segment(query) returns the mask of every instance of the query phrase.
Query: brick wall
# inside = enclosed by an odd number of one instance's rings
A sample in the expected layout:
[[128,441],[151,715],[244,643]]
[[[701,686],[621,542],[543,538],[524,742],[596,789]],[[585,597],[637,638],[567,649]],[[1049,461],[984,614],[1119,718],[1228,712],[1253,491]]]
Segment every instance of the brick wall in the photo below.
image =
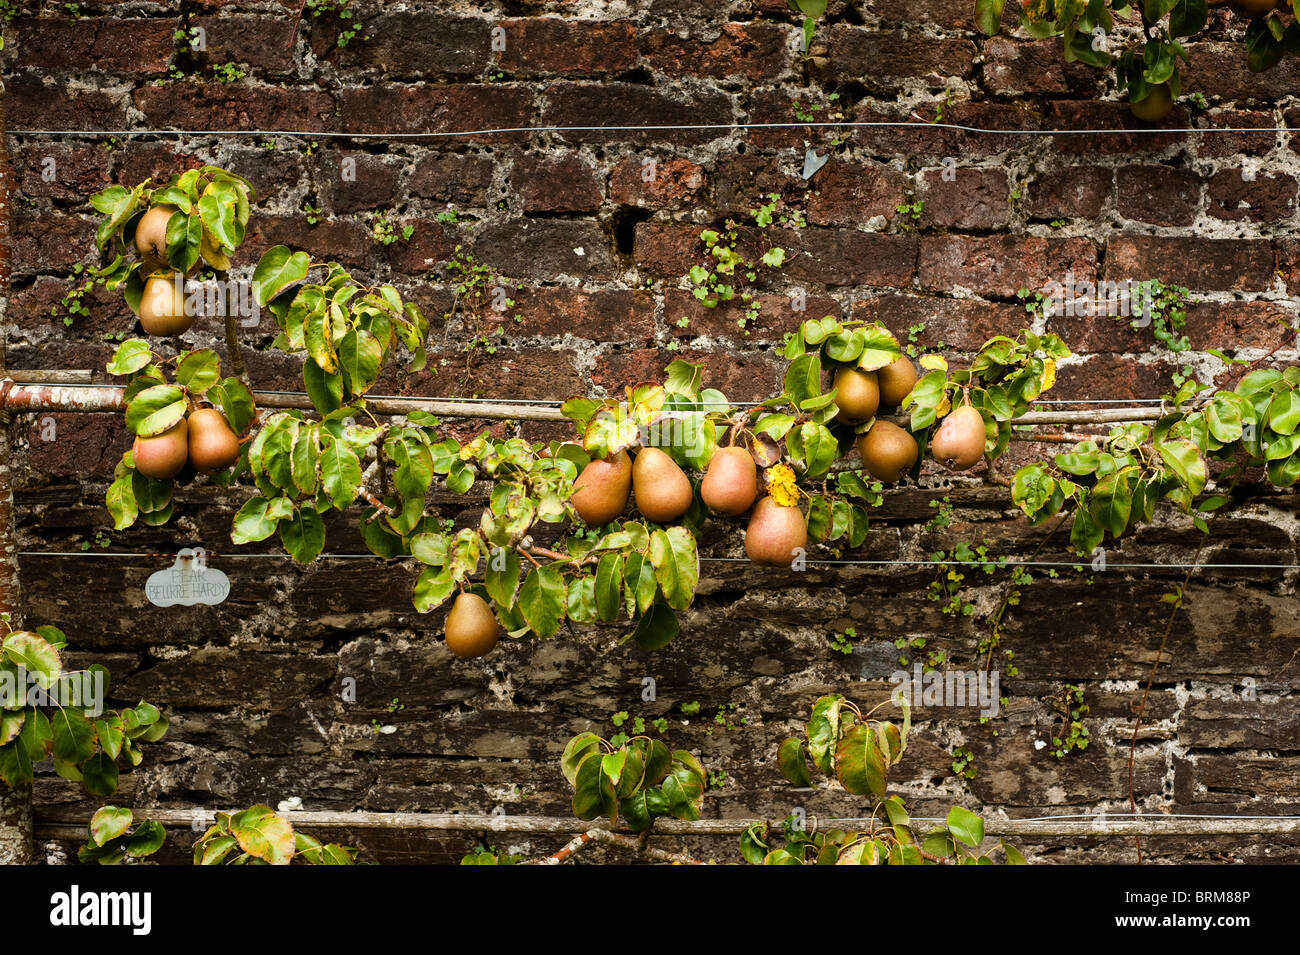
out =
[[[796,28],[780,0],[703,5],[671,1],[356,5],[367,37],[337,47],[338,22],[307,16],[294,32],[295,3],[188,0],[179,7],[130,2],[81,3],[81,16],[21,16],[5,26],[5,104],[9,129],[84,129],[76,136],[9,135],[16,176],[13,289],[6,316],[9,367],[90,368],[101,381],[113,334],[134,326],[120,298],[100,292],[71,327],[49,317],[94,244],[89,192],[212,161],[247,176],[260,191],[241,264],[282,242],[401,287],[432,319],[429,369],[385,373],[381,393],[537,398],[617,392],[679,357],[705,362],[711,382],[739,401],[778,390],[781,338],[809,313],[877,320],[959,360],[991,336],[1034,326],[1062,334],[1077,355],[1062,365],[1054,398],[1157,399],[1186,363],[1209,381],[1224,372],[1209,347],[1293,362],[1300,140],[1291,132],[1030,136],[1032,130],[1136,128],[1097,73],[1062,61],[1055,43],[974,34],[966,2],[834,2],[807,61],[795,52]],[[368,561],[227,560],[233,594],[220,608],[150,608],[142,584],[161,562],[28,556],[20,562],[28,619],[63,626],[84,655],[110,665],[125,703],[145,693],[173,715],[173,732],[123,784],[134,805],[227,807],[300,795],[308,808],[567,814],[567,789],[554,763],[566,737],[619,710],[673,717],[669,736],[729,776],[706,804],[711,815],[784,815],[797,802],[820,814],[862,809],[844,793],[790,794],[774,769],[775,744],[800,726],[816,696],[835,689],[868,703],[884,698],[902,637],[971,666],[983,616],[1002,598],[1005,574],[975,582],[976,620],[947,617],[926,595],[932,568],[825,568],[799,577],[711,563],[679,640],[654,656],[620,645],[614,627],[504,648],[481,662],[455,662],[438,639],[442,620],[410,609],[408,570]],[[1130,720],[1164,623],[1160,597],[1182,574],[1174,569],[1143,576],[1063,573],[1034,584],[1006,627],[1018,668],[1001,722],[982,726],[973,710],[921,711],[898,782],[923,812],[957,803],[1012,815],[1125,808]],[[1201,575],[1172,638],[1136,752],[1137,799],[1151,811],[1276,813],[1297,810],[1300,737],[1294,689],[1300,633],[1292,572]],[[54,415],[56,441],[29,415],[13,424],[24,551],[74,550],[112,525],[101,505],[105,478],[128,441],[118,416]],[[1004,490],[928,473],[922,484],[889,495],[859,556],[911,560],[970,539],[1011,557],[1034,550],[1041,534],[1016,520]],[[1217,13],[1205,38],[1190,44],[1186,86],[1206,107],[1178,106],[1170,127],[1300,128],[1296,60],[1258,77],[1245,71],[1243,48]],[[808,225],[778,232],[788,263],[763,286],[760,320],[741,330],[738,309],[698,307],[682,277],[701,257],[700,230],[744,214],[772,191]],[[1079,281],[1160,279],[1189,286],[1191,354],[1172,356],[1110,317],[1030,319],[1014,294],[1072,276]],[[1252,493],[1205,552],[1215,562],[1296,564],[1294,495]],[[507,280],[519,305],[495,352],[462,346],[498,323],[448,311],[453,292],[435,273],[460,244]],[[111,535],[114,550],[166,551],[194,541],[224,551],[237,492],[185,490],[171,526]],[[788,123],[810,107],[854,121],[915,120],[917,127],[516,133],[424,139],[326,137],[327,133],[445,132],[496,127]],[[1086,689],[1093,746],[1060,762],[1040,747],[1056,720],[1050,700],[1066,681]],[[1155,857],[1297,860],[1298,840],[1158,839]],[[464,836],[351,833],[378,860],[454,861],[472,841]],[[1187,561],[1196,547],[1188,522],[1166,514],[1111,561]],[[242,344],[259,386],[300,390],[297,363],[268,348],[275,326],[269,314]],[[1131,860],[1127,841],[1092,839],[1025,847],[1041,861]],[[305,131],[305,136],[129,136],[92,131],[153,128]],[[739,554],[739,529],[718,521],[705,539],[712,557]],[[48,778],[38,787],[44,802],[89,806],[70,785]],[[957,508],[952,526],[926,531],[933,500],[946,494]],[[852,625],[863,638],[852,657],[831,652],[827,635]],[[446,515],[473,522],[482,496],[439,500]],[[948,768],[955,745],[972,751],[979,775],[962,781]],[[410,241],[374,242],[370,216],[380,210]],[[336,521],[329,550],[358,553],[356,527]],[[182,26],[205,30],[206,51],[183,50],[173,35]],[[698,850],[735,860],[734,840],[692,840]],[[809,146],[830,157],[810,181],[799,176]],[[1055,447],[1018,442],[1012,464],[1053,453]],[[196,328],[186,341],[221,348],[216,328]],[[967,133],[926,125],[942,120],[1006,133]],[[658,702],[640,702],[641,677],[657,678]],[[338,698],[345,676],[359,680],[359,703]],[[246,76],[221,83],[213,69],[229,63]],[[699,700],[704,718],[683,718],[678,705]],[[707,718],[732,703],[730,730]],[[810,313],[791,309],[793,290],[804,289]],[[924,201],[915,225],[897,207]],[[1058,540],[1041,558],[1071,560]]]

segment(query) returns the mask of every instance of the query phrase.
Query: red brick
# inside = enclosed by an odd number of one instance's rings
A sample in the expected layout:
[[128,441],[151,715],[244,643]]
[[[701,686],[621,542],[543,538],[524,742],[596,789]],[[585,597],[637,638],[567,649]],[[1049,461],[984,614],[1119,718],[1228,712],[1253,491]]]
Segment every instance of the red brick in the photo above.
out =
[[400,393],[407,395],[430,396],[479,397],[532,400],[560,400],[587,394],[588,390],[576,368],[577,354],[570,349],[528,348],[500,348],[492,355],[482,345],[468,352],[457,350],[431,353],[427,369],[405,377]]
[[702,259],[704,248],[699,236],[704,227],[690,224],[659,222],[645,222],[636,224],[634,254],[639,269],[642,273],[658,277],[680,278]]
[[959,286],[979,294],[1012,297],[1021,287],[1037,291],[1052,281],[1063,282],[1070,273],[1079,281],[1091,279],[1096,273],[1097,255],[1092,243],[1082,238],[1056,238],[1001,236],[979,237],[955,236],[927,236],[922,238],[918,274],[922,288],[947,292]]
[[[1139,130],[1163,128],[1184,128],[1189,124],[1186,107],[1177,106],[1163,122],[1153,124],[1135,117],[1126,103],[1107,102],[1056,101],[1049,104],[1047,118],[1053,128],[1075,130]],[[1056,151],[1067,154],[1089,156],[1160,152],[1176,144],[1189,142],[1192,134],[1173,132],[1168,133],[1128,132],[1129,133],[1075,134],[1052,136],[1052,145]]]
[[[80,202],[109,185],[109,152],[100,146],[82,146],[56,142],[46,142],[38,144],[29,144],[13,151],[12,160],[18,192],[23,196],[47,198],[62,201]],[[48,182],[45,177],[47,173],[53,177]]]
[[909,179],[902,172],[892,167],[879,164],[848,163],[833,157],[808,181],[811,188],[807,203],[808,221],[815,225],[865,226],[872,218],[881,217],[889,224],[898,216],[897,208],[904,200]]
[[90,311],[89,316],[75,316],[72,327],[64,326],[64,296],[82,284],[83,279],[77,277],[59,278],[40,276],[31,283],[11,290],[7,315],[13,326],[33,333],[28,337],[39,339],[46,335],[68,339],[88,337],[99,339],[106,333],[119,331],[131,327],[135,320],[120,291],[111,292],[100,286],[88,292],[84,300]]
[[[1243,133],[1204,132],[1198,136],[1196,150],[1198,155],[1212,158],[1232,156],[1242,154],[1259,156],[1269,152],[1277,143],[1279,134],[1273,132]],[[1270,112],[1229,109],[1210,109],[1198,118],[1197,127],[1206,130],[1218,128],[1236,129],[1257,127],[1271,129],[1277,125],[1276,119]]]
[[337,44],[340,22],[334,17],[313,19],[311,45],[317,57],[329,61],[342,70],[378,71],[385,83],[398,79],[430,79],[478,76],[486,71],[490,63],[491,21],[457,16],[435,9],[417,12],[387,12],[359,20],[365,39],[356,38],[341,48]]
[[295,63],[293,36],[295,25],[292,18],[235,15],[219,17],[198,17],[188,21],[188,26],[204,29],[205,50],[192,53],[197,61],[209,66],[229,63],[244,64],[255,68],[272,72],[287,72],[293,70]]
[[787,255],[782,274],[790,280],[833,286],[907,287],[915,274],[918,244],[915,236],[859,232],[855,230],[808,228],[794,233],[772,235],[772,243],[786,248]]
[[1179,366],[1135,362],[1130,359],[1107,355],[1095,355],[1086,361],[1059,366],[1056,383],[1051,393],[1052,399],[1154,399],[1173,392],[1171,372]]
[[[542,335],[561,337],[568,335],[597,342],[626,342],[645,343],[655,338],[655,301],[648,292],[619,289],[604,290],[543,287],[518,289],[509,294],[518,304],[509,314],[516,314],[523,320],[515,326],[520,333],[531,336]],[[506,325],[514,323],[507,317]]]
[[[574,83],[552,84],[547,89],[541,125],[572,127],[707,125],[729,124],[735,121],[730,100],[723,94],[712,90],[683,94],[670,93],[642,85],[612,82],[601,84]],[[577,132],[560,132],[555,135],[568,142],[642,142],[703,143],[730,135],[730,129],[682,130],[613,130],[606,132],[584,128]]]
[[1262,223],[1276,223],[1289,219],[1295,214],[1298,184],[1296,178],[1290,175],[1269,173],[1255,170],[1253,181],[1243,178],[1243,168],[1221,168],[1209,182],[1208,211],[1212,217],[1229,221],[1250,221]]
[[[391,206],[401,198],[398,193],[398,166],[386,158],[363,153],[326,149],[316,154],[313,181],[323,209],[327,214],[338,215]],[[345,162],[351,171],[351,179],[344,178]]]
[[[851,135],[853,140],[874,155],[905,159],[954,157],[960,162],[964,157],[1000,155],[1010,150],[1027,148],[1039,138],[1010,132],[975,133],[951,129],[930,123],[935,113],[929,112],[925,115],[884,111],[866,100],[853,110],[852,119],[857,122],[906,122],[907,126],[862,127],[854,128]],[[956,102],[943,107],[943,123],[979,129],[1017,131],[1038,129],[1045,125],[1043,118],[1024,104],[1010,105],[987,103]]]
[[1154,340],[1150,326],[1135,328],[1130,324],[1136,316],[1121,314],[1127,309],[1132,314],[1131,296],[1124,296],[1125,289],[1087,288],[1076,285],[1071,291],[1076,300],[1072,308],[1064,304],[1059,313],[1054,310],[1047,320],[1048,330],[1060,336],[1076,354],[1104,353],[1121,354],[1141,354],[1151,348]]
[[109,73],[156,74],[165,72],[174,48],[175,19],[142,19],[86,18],[72,21],[64,17],[25,17],[16,21],[12,28],[16,38],[14,46],[19,65],[48,71],[92,69]]
[[127,140],[123,147],[107,153],[115,158],[114,177],[118,183],[131,187],[150,178],[155,185],[166,183],[173,177],[193,168],[199,168],[205,163],[198,157],[184,153],[179,148],[167,143],[138,143],[134,140]]
[[[45,413],[31,416],[26,433],[27,449],[26,464],[32,471],[54,478],[72,478],[79,482],[91,475],[100,478],[109,478],[121,456],[130,446],[132,438],[120,414],[100,413]],[[51,433],[54,440],[45,440]]]
[[[761,294],[756,297],[760,307],[757,318],[742,327],[738,322],[746,316],[746,303],[737,299],[709,308],[698,301],[690,291],[673,288],[664,291],[664,318],[670,333],[679,339],[691,339],[706,336],[744,343],[748,345],[770,342],[782,342],[786,333],[794,331],[806,319],[832,315],[842,318],[844,309],[836,299],[825,295],[806,294],[803,301],[803,311],[794,310],[792,296],[781,294]],[[678,324],[683,317],[689,322],[684,328]]]
[[925,226],[966,230],[991,230],[1004,228],[1011,222],[1010,183],[1006,172],[1001,169],[954,167],[955,177],[944,179],[944,168],[923,171],[918,197],[925,202],[920,222]]
[[636,25],[628,22],[604,22],[544,17],[503,21],[500,25],[505,29],[505,49],[499,52],[497,61],[500,68],[511,73],[536,74],[609,74],[632,70],[637,64]]
[[[706,175],[700,165],[687,159],[662,159],[649,155],[627,157],[610,173],[610,200],[620,205],[651,209],[675,209],[698,204],[697,200],[706,184]],[[653,166],[647,164],[647,160],[653,160]]]
[[19,129],[120,129],[128,126],[126,104],[123,98],[100,91],[71,90],[65,84],[52,79],[45,82],[38,76],[29,73],[5,77],[5,103],[9,133]]
[[410,194],[421,198],[439,200],[458,207],[482,208],[490,203],[489,191],[493,180],[494,164],[491,159],[474,155],[454,154],[426,155],[418,156],[406,188]]
[[1278,273],[1285,278],[1289,292],[1293,295],[1300,295],[1300,240],[1292,238],[1283,238],[1278,241],[1277,246]]
[[604,202],[604,186],[598,171],[577,153],[568,153],[556,156],[529,154],[514,160],[510,181],[522,199],[525,212],[569,213],[596,211]]
[[203,130],[242,129],[276,129],[323,131],[332,125],[334,102],[328,93],[314,90],[294,89],[249,83],[233,84],[213,83],[189,80],[160,86],[150,85],[136,89],[132,96],[134,105],[144,113],[146,123],[153,126]]
[[[413,86],[383,85],[379,86],[344,89],[340,95],[340,121],[343,130],[349,132],[445,132],[526,127],[533,119],[532,92],[518,88],[488,85],[438,86]],[[494,144],[527,140],[524,134],[484,134],[480,136],[454,138],[453,142],[486,142]]]
[[[972,8],[949,0],[861,0],[861,11],[865,17],[875,16],[882,23],[888,25],[906,25],[929,24],[943,29],[968,32],[974,29]],[[1012,29],[1020,23],[1015,3],[1007,3],[1002,20],[1004,29]],[[773,0],[773,6],[780,5]]]
[[984,43],[984,72],[985,86],[991,93],[1007,96],[1027,94],[1074,94],[1092,96],[1096,94],[1102,72],[1081,62],[1065,63],[1062,39],[1020,40],[996,35]]
[[255,261],[270,247],[282,244],[294,250],[307,250],[315,261],[337,261],[349,267],[365,267],[373,262],[375,242],[368,227],[358,222],[339,219],[326,219],[312,226],[304,216],[259,215],[251,217],[245,241],[239,253]]
[[745,154],[721,157],[711,173],[714,194],[713,207],[717,213],[742,221],[749,221],[751,212],[772,193],[788,196],[804,194],[811,187],[802,178],[783,166],[780,158],[764,155]]
[[786,28],[770,24],[723,23],[708,40],[690,35],[680,35],[676,28],[654,29],[641,32],[639,42],[642,58],[646,64],[670,77],[698,76],[720,79],[739,77],[752,82],[772,81],[791,71],[793,57],[787,45],[789,33]]
[[1282,342],[1294,339],[1294,333],[1290,329],[1296,325],[1297,319],[1295,308],[1288,303],[1272,301],[1233,301],[1229,302],[1201,302],[1188,306],[1185,331],[1193,348],[1200,351],[1213,348],[1231,351],[1239,349],[1257,349],[1270,350]]
[[1030,214],[1037,219],[1096,218],[1101,212],[1113,191],[1115,172],[1112,168],[1087,166],[1067,166],[1041,172],[1029,185],[1027,200]]
[[304,179],[304,167],[302,156],[297,150],[282,148],[277,144],[275,148],[253,148],[234,147],[223,161],[222,166],[248,179],[253,184],[259,204],[269,204],[289,201]]
[[413,219],[389,219],[395,233],[400,236],[407,226],[413,230],[410,239],[400,238],[383,248],[385,257],[395,271],[408,275],[425,275],[452,256],[456,242],[443,225],[425,218]]
[[[848,138],[849,129],[830,127],[806,127],[798,125],[807,121],[809,107],[816,105],[822,108],[810,114],[819,122],[838,121],[844,119],[841,109],[820,96],[810,97],[806,92],[796,96],[782,87],[755,89],[748,97],[745,121],[758,127],[745,130],[745,136],[749,143],[759,147],[803,150],[806,145],[813,145],[823,151],[837,134]],[[763,128],[763,124],[797,124],[792,126],[772,125]]]
[[1186,48],[1190,61],[1183,69],[1183,94],[1201,93],[1208,97],[1237,101],[1269,101],[1283,98],[1300,89],[1300,61],[1293,57],[1285,57],[1274,67],[1261,73],[1254,73],[1248,69],[1245,43],[1240,42],[1190,42]]
[[977,351],[989,339],[998,335],[1016,336],[1030,321],[1022,305],[893,293],[857,300],[852,303],[851,317],[855,320],[882,322],[902,344],[908,343],[910,327],[923,323],[925,328],[917,332],[916,346],[943,348],[969,352]]
[[79,262],[86,262],[98,255],[94,243],[98,219],[55,211],[42,214],[19,206],[13,210],[11,241],[12,269],[17,274],[66,269]]
[[768,353],[752,352],[649,349],[619,350],[604,352],[597,356],[591,382],[611,395],[622,395],[627,385],[645,382],[662,382],[666,365],[678,359],[705,364],[704,383],[706,387],[717,388],[733,401],[752,401],[764,399],[780,391],[785,364]]
[[1113,281],[1159,279],[1164,282],[1186,286],[1193,290],[1259,291],[1269,287],[1273,283],[1274,250],[1267,240],[1148,236],[1117,236],[1110,239],[1106,248],[1105,277]]
[[1195,173],[1187,169],[1161,165],[1132,165],[1121,167],[1117,173],[1116,195],[1118,212],[1127,218],[1162,226],[1185,226],[1193,223],[1201,205],[1201,180]]
[[473,251],[482,262],[510,277],[530,277],[542,280],[558,280],[562,278],[597,279],[612,279],[617,273],[608,238],[599,228],[589,222],[573,220],[518,218],[485,226],[475,235]]
[[[920,32],[887,31],[841,24],[819,30],[813,46],[813,71],[822,81],[851,81],[861,83],[876,91],[893,91],[918,81],[932,87],[943,87],[949,79],[972,76],[978,50],[973,42],[963,39],[939,39]],[[816,53],[821,46],[826,50],[824,67],[818,64]]]

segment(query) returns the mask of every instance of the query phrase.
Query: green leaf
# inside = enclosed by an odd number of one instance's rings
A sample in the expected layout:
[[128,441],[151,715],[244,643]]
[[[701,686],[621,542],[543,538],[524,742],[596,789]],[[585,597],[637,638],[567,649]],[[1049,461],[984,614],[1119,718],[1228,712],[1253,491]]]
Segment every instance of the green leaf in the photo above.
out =
[[281,522],[279,527],[281,540],[286,550],[298,563],[305,564],[314,560],[322,552],[325,542],[325,528],[322,519],[315,511],[305,507],[299,507],[291,517]]
[[603,771],[603,758],[597,750],[586,754],[579,763],[574,779],[575,790],[572,805],[574,815],[586,822],[602,816],[609,818],[612,825],[617,816],[618,804],[613,785]]
[[109,796],[117,791],[119,772],[114,761],[102,752],[93,755],[82,765],[83,785],[89,794],[97,796]]
[[198,262],[201,254],[203,223],[200,216],[196,211],[189,214],[177,213],[172,215],[167,224],[166,233],[167,257],[168,263],[179,272],[188,274]]
[[441,568],[425,567],[421,572],[414,587],[413,602],[418,612],[426,613],[444,603],[458,588],[450,568]]
[[976,24],[978,29],[987,36],[994,36],[999,32],[1000,22],[1006,0],[976,0]]
[[779,767],[784,777],[793,785],[799,787],[811,787],[812,781],[807,766],[806,758],[807,754],[804,742],[796,738],[788,738],[783,741],[778,750],[778,759]]
[[878,321],[858,330],[863,336],[863,348],[857,364],[861,370],[868,371],[878,370],[892,363],[902,356],[902,350],[896,338]]
[[284,245],[278,245],[266,250],[254,271],[253,278],[254,295],[259,306],[265,307],[270,301],[290,286],[305,279],[310,269],[310,256],[304,252],[293,253]]
[[500,606],[512,606],[515,602],[515,594],[519,586],[519,577],[521,566],[520,556],[514,548],[503,548],[489,555],[485,577],[485,586],[491,599]]
[[53,713],[50,720],[53,736],[53,755],[64,762],[79,765],[89,758],[94,752],[94,728],[92,723],[81,711],[64,706]]
[[835,755],[835,773],[845,790],[854,795],[872,795],[879,799],[885,796],[887,762],[880,750],[877,734],[869,724],[861,723],[849,728],[840,741]]
[[1300,425],[1300,392],[1289,389],[1278,392],[1271,401],[1265,415],[1266,422],[1273,431],[1281,435],[1289,435],[1295,432]]
[[322,486],[334,507],[343,511],[355,501],[363,478],[363,470],[356,454],[346,442],[338,439],[328,432],[321,432],[321,445],[319,463]]
[[270,517],[267,512],[272,502],[262,496],[254,496],[241,507],[234,518],[231,534],[232,543],[242,545],[266,539],[274,532],[279,521]]
[[636,623],[632,638],[641,649],[649,651],[658,650],[670,643],[678,634],[680,625],[677,616],[667,604],[657,599]]
[[203,394],[220,380],[220,360],[216,353],[210,349],[199,349],[185,354],[178,363],[176,373],[177,382],[192,393]]
[[138,339],[128,339],[118,346],[106,369],[110,375],[129,375],[149,365],[153,357],[151,348],[148,342]]
[[184,392],[176,385],[164,384],[149,387],[137,394],[127,405],[126,422],[131,432],[140,437],[152,437],[167,431],[184,418],[188,407]]
[[272,865],[286,865],[291,862],[295,847],[294,833],[290,824],[265,805],[256,805],[233,815],[230,820],[230,830],[245,852]]
[[563,577],[553,565],[547,564],[530,571],[519,591],[518,605],[530,628],[541,638],[548,638],[556,632],[565,616],[567,604],[567,590]]
[[377,340],[369,333],[361,329],[355,329],[348,332],[340,341],[338,347],[339,365],[345,376],[348,389],[352,395],[362,394],[373,385],[378,376],[383,359],[383,349]]
[[685,610],[691,605],[698,582],[699,564],[695,539],[686,527],[674,526],[664,530],[657,530],[651,535],[649,553],[657,581],[669,606],[677,610]]
[[810,753],[815,763],[825,776],[834,776],[834,755],[840,738],[841,726],[841,712],[845,697],[838,694],[830,694],[820,698],[814,705],[811,718],[805,727]]
[[25,669],[35,682],[44,689],[50,689],[58,679],[61,672],[61,660],[57,649],[46,639],[39,634],[27,631],[16,631],[7,635],[0,646],[3,650],[3,656],[14,664]]
[[236,196],[228,185],[218,182],[212,182],[205,190],[198,202],[198,212],[203,225],[214,239],[216,244],[228,251],[232,251],[240,244],[236,234]]
[[949,831],[957,840],[972,848],[978,848],[984,839],[984,822],[978,815],[961,807],[954,806],[949,812],[946,823]]
[[89,824],[90,839],[97,846],[102,846],[108,842],[126,833],[133,821],[133,815],[130,809],[108,806],[104,806],[95,812]]
[[561,760],[561,769],[564,776],[571,785],[575,782],[578,766],[589,753],[600,753],[600,738],[596,733],[586,732],[572,738],[565,747]]
[[1137,475],[1137,468],[1129,467],[1103,477],[1093,489],[1090,500],[1091,516],[1097,526],[1117,537],[1121,536],[1127,526],[1133,503],[1134,486]]
[[1198,495],[1204,488],[1208,479],[1207,465],[1198,448],[1193,442],[1182,439],[1158,442],[1155,446],[1166,466],[1176,474],[1179,480],[1192,496]]
[[784,381],[784,389],[796,403],[798,403],[821,394],[821,363],[818,353],[811,353],[800,356],[792,361],[787,370]]
[[636,616],[647,611],[655,598],[658,588],[653,565],[650,560],[640,553],[634,552],[627,555],[624,564],[625,595],[629,616]]
[[595,596],[598,615],[602,621],[611,622],[619,618],[624,566],[622,554],[616,553],[607,553],[601,556],[597,566],[595,589]]
[[110,486],[106,495],[105,503],[114,521],[114,529],[122,530],[132,525],[136,520],[139,510],[133,494],[133,471],[114,481]]

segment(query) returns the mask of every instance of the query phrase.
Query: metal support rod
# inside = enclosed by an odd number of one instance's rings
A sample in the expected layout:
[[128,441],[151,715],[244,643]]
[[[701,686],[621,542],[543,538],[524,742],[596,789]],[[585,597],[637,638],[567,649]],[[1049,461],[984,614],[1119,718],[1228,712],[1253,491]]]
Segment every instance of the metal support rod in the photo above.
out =
[[[448,398],[367,398],[367,407],[374,413],[382,415],[403,415],[421,411],[449,418],[559,422],[567,420],[558,408],[506,402],[471,402]],[[3,407],[14,412],[60,411],[71,412],[111,412],[124,410],[124,389],[120,387],[88,386],[72,384],[40,384],[15,382],[3,403]],[[1156,420],[1164,413],[1158,406],[1074,411],[1031,411],[1013,421],[1018,425],[1074,425]],[[253,397],[260,408],[313,410],[308,396],[256,390]],[[904,423],[906,416],[886,419]]]
[[[1238,817],[1183,817],[1155,814],[1148,816],[1100,816],[1090,819],[984,819],[987,836],[1024,838],[1073,837],[1231,835],[1300,835],[1300,818]],[[291,811],[281,814],[297,828],[307,833],[314,829],[361,829],[528,833],[570,835],[587,831],[591,825],[575,818],[556,817],[400,812]],[[740,835],[756,820],[749,818],[687,820],[657,819],[654,833],[681,836]],[[152,819],[172,828],[189,828],[199,832],[214,821],[213,809],[139,809],[135,810],[140,819]],[[43,835],[65,838],[85,838],[85,817],[66,809],[38,810],[37,830]],[[809,815],[809,827],[853,828],[846,820]],[[782,821],[776,819],[768,824],[779,830]]]

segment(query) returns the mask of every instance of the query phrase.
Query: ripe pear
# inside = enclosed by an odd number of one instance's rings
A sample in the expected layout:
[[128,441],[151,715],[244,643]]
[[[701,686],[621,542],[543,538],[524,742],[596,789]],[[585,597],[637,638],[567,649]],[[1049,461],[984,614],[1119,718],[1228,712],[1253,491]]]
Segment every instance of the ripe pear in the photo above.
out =
[[[194,316],[186,309],[186,297],[183,290],[183,281],[177,273],[158,273],[146,280],[140,304],[140,322],[145,331],[152,335],[167,336],[178,335],[188,330],[194,322]],[[178,282],[182,288],[177,288]]]
[[1130,109],[1133,115],[1139,119],[1149,122],[1158,122],[1166,118],[1173,109],[1173,99],[1172,92],[1168,84],[1164,83],[1153,87],[1151,91],[1144,99],[1130,103]]
[[447,647],[459,657],[468,658],[483,656],[492,650],[498,642],[499,626],[496,618],[486,601],[476,594],[462,591],[457,597],[446,619],[445,636]]
[[763,496],[755,506],[746,531],[745,542],[746,553],[750,560],[759,564],[790,567],[796,557],[796,551],[807,547],[807,521],[801,510],[796,506],[783,507],[769,496]]
[[866,372],[856,368],[843,367],[836,372],[833,384],[837,390],[835,403],[839,410],[838,418],[845,423],[854,424],[865,422],[875,415],[880,403],[880,391],[876,372]]
[[710,462],[701,485],[701,496],[705,504],[714,511],[729,516],[738,516],[749,510],[757,496],[757,470],[753,457],[745,448],[738,446],[717,448]]
[[160,265],[166,263],[166,233],[168,222],[173,214],[179,210],[174,205],[158,205],[152,207],[142,216],[137,225],[135,233],[136,247],[140,254],[147,262]]
[[184,468],[187,458],[188,422],[183,417],[175,426],[159,435],[146,438],[137,436],[133,442],[132,451],[134,466],[137,471],[147,477],[159,480],[170,480]]
[[620,515],[627,505],[632,483],[632,463],[624,450],[610,458],[592,460],[575,481],[571,500],[579,516],[585,523],[594,527],[604,525]]
[[1228,4],[1235,14],[1250,19],[1258,19],[1266,16],[1279,6],[1276,0],[1228,0]]
[[917,372],[910,358],[904,355],[890,364],[878,370],[877,374],[881,404],[892,407],[900,405],[911,392],[918,378]]
[[963,405],[954,410],[945,418],[931,441],[931,455],[938,461],[951,470],[963,471],[971,468],[980,461],[984,453],[986,432],[983,418],[977,410],[969,405]]
[[209,473],[230,468],[238,458],[240,451],[240,442],[221,411],[214,408],[203,408],[191,413],[189,420],[188,455],[190,465],[197,471]]
[[640,451],[633,462],[632,475],[636,506],[644,517],[653,522],[668,523],[680,518],[689,508],[693,499],[693,492],[690,481],[682,470],[667,453],[657,448],[649,447]]
[[878,420],[867,433],[858,439],[858,449],[866,470],[876,479],[885,482],[896,482],[914,466],[919,455],[918,445],[910,433],[892,422]]

